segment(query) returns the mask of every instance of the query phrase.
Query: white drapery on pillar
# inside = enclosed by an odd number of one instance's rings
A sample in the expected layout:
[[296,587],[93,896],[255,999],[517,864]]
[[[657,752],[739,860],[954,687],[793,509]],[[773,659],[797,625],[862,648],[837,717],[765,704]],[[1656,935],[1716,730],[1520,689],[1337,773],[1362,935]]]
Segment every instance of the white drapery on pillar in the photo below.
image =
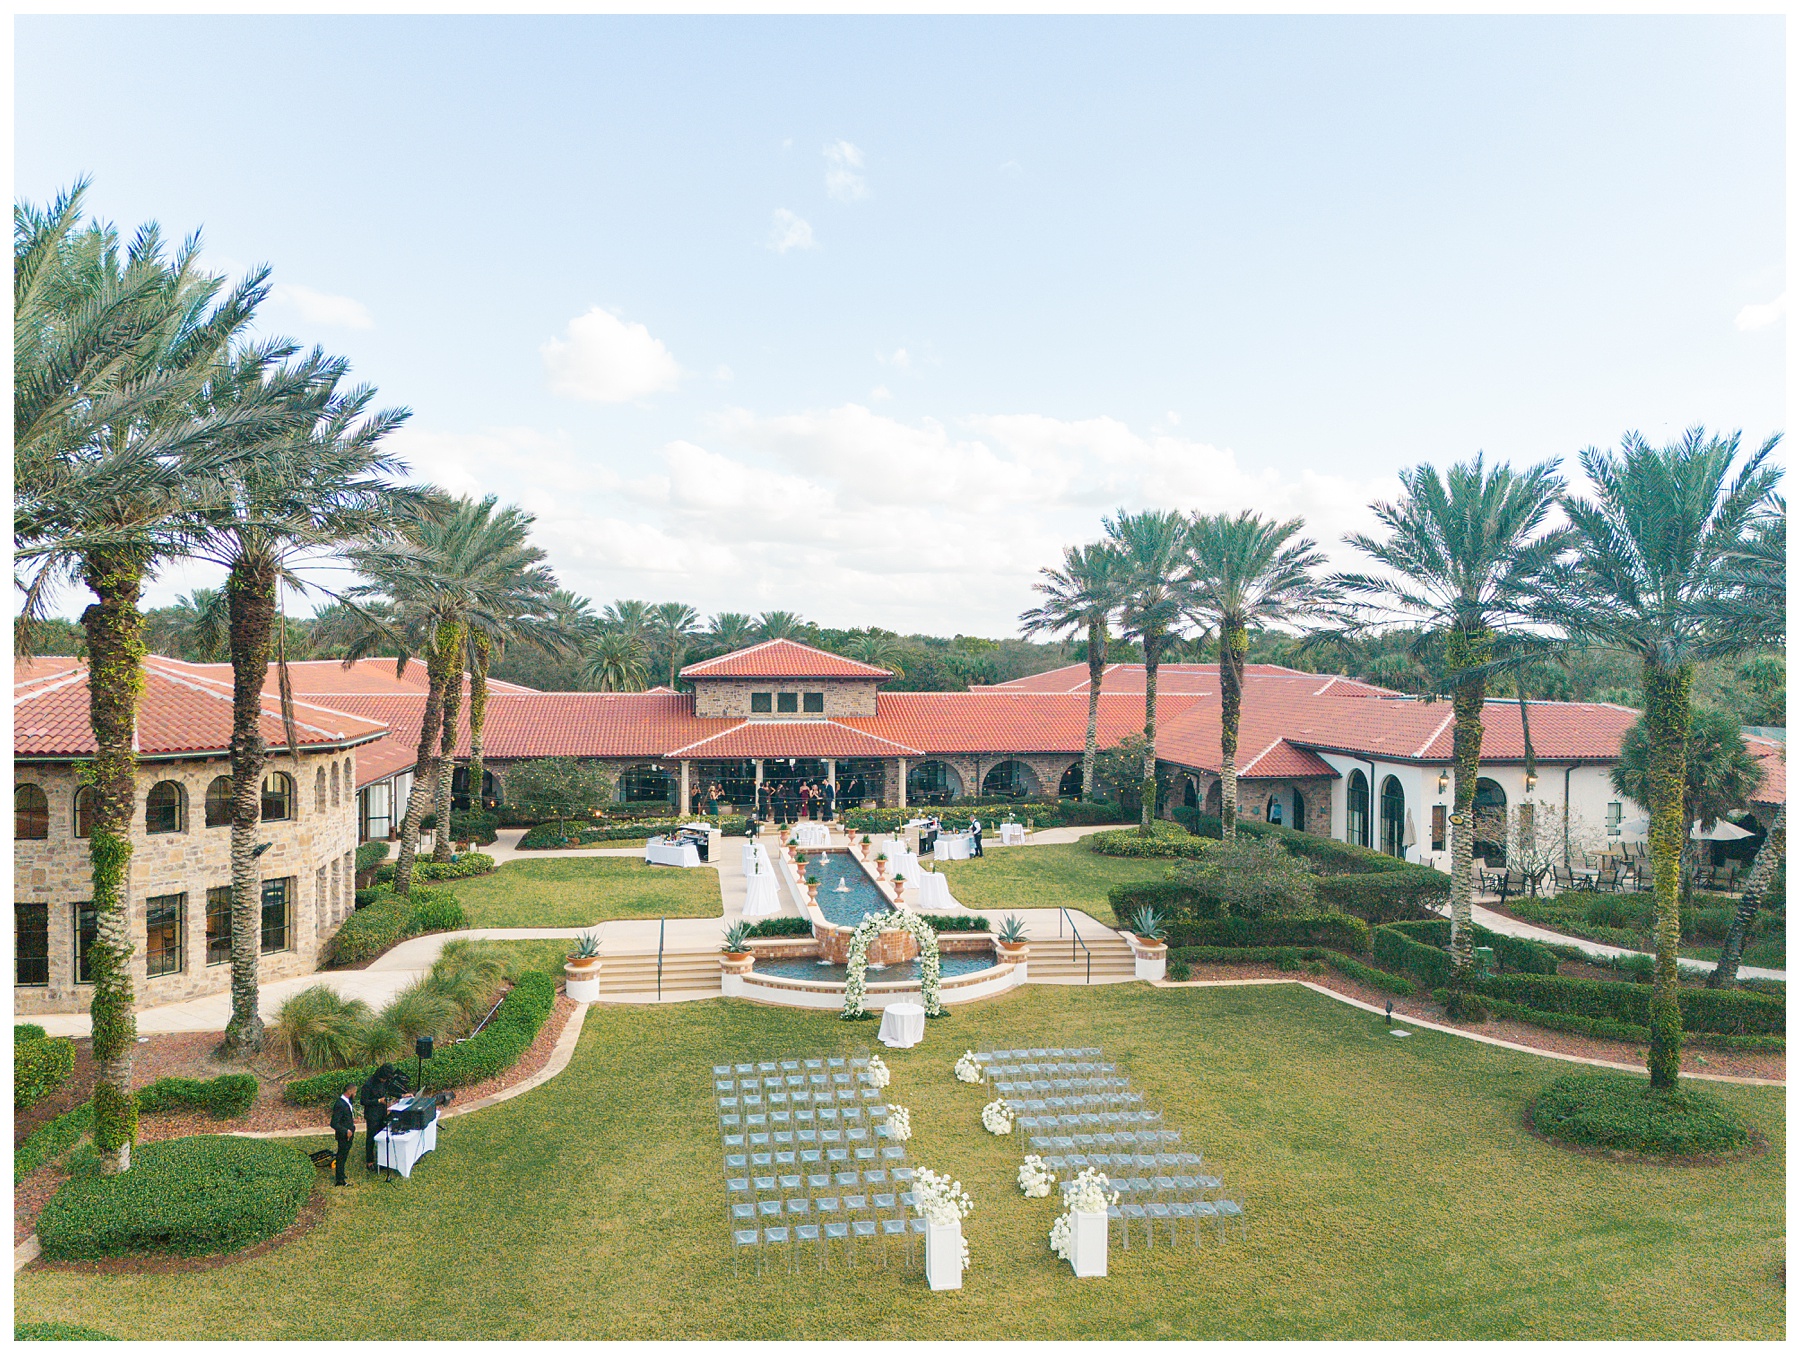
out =
[[897,807],[904,809],[907,805],[906,794],[907,760],[904,757],[897,759],[898,774],[897,779]]
[[678,816],[685,816],[689,813],[690,801],[690,775],[691,761],[684,759],[680,763]]

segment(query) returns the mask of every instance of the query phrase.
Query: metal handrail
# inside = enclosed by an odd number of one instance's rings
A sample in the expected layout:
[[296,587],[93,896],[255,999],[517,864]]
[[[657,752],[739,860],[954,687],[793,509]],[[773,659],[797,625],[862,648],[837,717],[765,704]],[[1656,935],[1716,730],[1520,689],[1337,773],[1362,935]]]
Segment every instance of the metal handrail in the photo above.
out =
[[662,984],[664,953],[664,940],[666,929],[666,916],[659,920],[659,943],[657,963],[657,1000],[660,1004],[662,990]]
[[1086,971],[1086,982],[1091,985],[1092,978],[1091,974],[1092,954],[1085,941],[1079,936],[1079,932],[1072,916],[1065,907],[1059,907],[1059,938],[1062,931],[1062,922],[1064,918],[1068,920],[1072,939],[1071,950],[1071,963],[1075,960],[1075,947],[1078,943],[1087,956]]

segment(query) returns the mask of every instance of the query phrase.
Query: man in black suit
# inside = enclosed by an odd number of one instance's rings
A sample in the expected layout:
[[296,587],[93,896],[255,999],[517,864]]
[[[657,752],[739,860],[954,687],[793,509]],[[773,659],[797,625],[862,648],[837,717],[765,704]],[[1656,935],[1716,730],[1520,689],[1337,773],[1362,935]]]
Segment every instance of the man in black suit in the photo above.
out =
[[353,1097],[356,1090],[355,1084],[346,1084],[340,1097],[333,1104],[331,1114],[331,1126],[336,1137],[335,1176],[334,1185],[346,1186],[345,1168],[355,1134],[356,1123]]
[[835,812],[836,792],[835,782],[827,781],[822,788],[823,802],[823,817],[826,822],[833,821]]
[[983,856],[982,841],[982,825],[979,818],[972,818],[970,827],[972,839],[972,856],[978,858]]

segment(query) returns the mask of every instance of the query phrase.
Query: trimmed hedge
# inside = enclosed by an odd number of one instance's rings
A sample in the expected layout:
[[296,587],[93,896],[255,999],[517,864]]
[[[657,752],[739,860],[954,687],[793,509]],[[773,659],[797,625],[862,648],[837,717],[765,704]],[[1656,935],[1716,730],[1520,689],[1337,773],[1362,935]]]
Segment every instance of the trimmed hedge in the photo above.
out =
[[1285,969],[1298,969],[1303,962],[1319,963],[1330,967],[1352,980],[1398,995],[1412,995],[1416,990],[1415,985],[1404,977],[1373,968],[1336,951],[1318,947],[1271,946],[1257,947],[1225,947],[1198,945],[1169,950],[1168,958],[1171,967],[1178,963],[1185,967],[1197,964],[1273,964]]
[[42,1040],[48,1038],[46,1030],[42,1027],[34,1023],[20,1023],[15,1025],[15,1042],[27,1040]]
[[496,869],[497,863],[491,855],[471,851],[460,855],[450,862],[420,861],[415,868],[415,878],[428,882],[445,880],[470,878],[491,873]]
[[1362,920],[1342,913],[1324,913],[1252,918],[1230,917],[1207,921],[1182,921],[1168,925],[1168,943],[1172,946],[1296,946],[1327,947],[1360,954],[1369,953],[1372,929]]
[[75,1324],[59,1322],[15,1323],[15,1341],[113,1341],[121,1339],[95,1329]]
[[[1514,937],[1472,924],[1474,945],[1493,948],[1497,966],[1503,971],[1509,970],[1541,974],[1557,973],[1558,957],[1546,947],[1528,939]],[[1387,924],[1413,940],[1448,951],[1451,937],[1451,921],[1445,917]]]
[[1393,924],[1376,927],[1373,936],[1373,954],[1377,963],[1387,968],[1409,974],[1428,990],[1446,987],[1451,981],[1453,967],[1450,956],[1445,950],[1413,940]]
[[[422,1090],[432,1091],[463,1086],[485,1080],[511,1067],[529,1048],[555,1004],[556,982],[551,975],[536,970],[522,973],[486,1025],[477,1034],[455,1044],[440,1048],[435,1057],[424,1065]],[[347,1083],[364,1081],[374,1070],[367,1068],[338,1070],[286,1084],[282,1096],[291,1104],[320,1105],[333,1100]]]
[[763,938],[797,936],[811,936],[813,932],[811,919],[796,917],[774,917],[752,924],[747,930],[747,936],[754,938]]
[[60,1261],[148,1252],[199,1255],[235,1252],[280,1234],[292,1224],[315,1185],[316,1171],[308,1156],[292,1144],[253,1138],[202,1136],[143,1145],[135,1151],[130,1172],[115,1176],[91,1175],[70,1179],[44,1207],[36,1225],[44,1256]]
[[[14,1110],[25,1110],[65,1084],[73,1073],[75,1058],[74,1041],[68,1037],[46,1038],[41,1027],[15,1027],[14,1072]],[[38,1031],[37,1038],[31,1038],[20,1033],[28,1029]]]
[[1120,883],[1109,888],[1108,898],[1116,917],[1125,918],[1141,907],[1150,907],[1169,917],[1184,916],[1205,919],[1218,917],[1218,903],[1216,899],[1204,898],[1189,886],[1175,880]]
[[[1612,1020],[1544,1011],[1490,995],[1484,995],[1482,999],[1493,1015],[1544,1028],[1593,1037],[1648,1045],[1650,1035],[1648,1027]],[[1777,1035],[1732,1035],[1696,1033],[1684,1038],[1684,1043],[1692,1047],[1720,1049],[1785,1052],[1785,1037]],[[1446,1000],[1449,990],[1439,990],[1432,995],[1441,1002]]]
[[355,871],[359,875],[366,871],[371,870],[387,859],[390,849],[390,844],[382,840],[374,840],[362,843],[356,850],[355,861]]
[[90,1103],[85,1102],[37,1129],[15,1148],[15,1186],[44,1163],[59,1157],[73,1147],[92,1126],[92,1109]]
[[148,1113],[179,1107],[197,1107],[209,1111],[214,1118],[224,1119],[246,1114],[255,1103],[258,1087],[257,1078],[248,1074],[227,1074],[207,1080],[167,1077],[157,1080],[136,1092],[140,1111]]
[[665,833],[678,827],[687,820],[665,819],[627,824],[578,825],[570,821],[553,821],[536,825],[520,838],[519,848],[525,850],[543,850],[590,845],[601,842],[635,840]]
[[1204,856],[1212,849],[1204,839],[1191,835],[1178,825],[1165,822],[1152,823],[1152,835],[1144,836],[1139,828],[1111,829],[1089,835],[1082,840],[1089,850],[1103,856],[1143,859],[1194,859]]
[[1119,805],[1110,803],[1059,800],[998,802],[944,806],[845,810],[839,816],[848,831],[856,833],[892,833],[923,812],[935,813],[946,829],[957,830],[966,828],[971,818],[981,817],[985,828],[997,826],[1003,817],[1010,816],[1022,822],[1028,819],[1038,828],[1122,823],[1128,819]]
[[1534,1129],[1548,1137],[1591,1148],[1666,1156],[1712,1155],[1742,1150],[1753,1140],[1751,1126],[1738,1112],[1713,1095],[1687,1087],[1656,1088],[1644,1079],[1608,1073],[1571,1073],[1556,1079],[1541,1093],[1529,1111]]
[[921,919],[931,925],[936,932],[986,932],[990,930],[988,919],[980,915],[921,915]]
[[[401,898],[385,888],[358,892],[359,908],[339,926],[325,948],[324,962],[328,966],[351,964],[374,958],[402,940],[429,932],[460,929],[466,925],[466,914],[453,892],[446,889],[415,885],[410,898]],[[372,893],[372,902],[362,903],[363,892]]]
[[1433,916],[1430,906],[1448,902],[1450,877],[1432,869],[1423,867],[1409,867],[1398,871],[1378,871],[1350,874],[1320,874],[1316,882],[1320,900],[1375,924]]
[[[1532,974],[1493,975],[1477,984],[1481,993],[1538,1010],[1648,1027],[1651,989],[1648,985]],[[1785,1001],[1739,990],[1718,990],[1682,986],[1678,991],[1684,1031],[1725,1035],[1785,1035]]]

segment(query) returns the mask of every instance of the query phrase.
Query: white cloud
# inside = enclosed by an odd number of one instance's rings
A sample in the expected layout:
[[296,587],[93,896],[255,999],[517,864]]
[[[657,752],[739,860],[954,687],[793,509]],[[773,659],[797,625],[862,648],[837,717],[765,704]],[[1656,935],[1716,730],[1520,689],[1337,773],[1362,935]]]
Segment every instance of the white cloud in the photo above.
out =
[[352,298],[323,292],[297,284],[281,283],[273,286],[269,294],[271,302],[293,308],[306,323],[342,328],[365,330],[375,327],[372,315],[363,303]]
[[676,388],[681,374],[679,366],[664,344],[652,336],[644,325],[625,321],[598,306],[570,320],[562,337],[553,337],[539,347],[552,392],[569,398],[606,403],[625,402]]
[[1171,427],[1179,426],[1181,418],[1177,411],[1165,411],[1165,422]]
[[861,171],[864,165],[864,153],[852,143],[841,139],[826,146],[823,153],[827,165],[825,180],[828,195],[838,201],[849,202],[867,198],[869,194],[866,180]]
[[1735,319],[1736,327],[1741,331],[1759,330],[1775,324],[1784,318],[1787,310],[1787,297],[1785,290],[1770,302],[1748,304],[1741,308]]
[[721,364],[713,371],[713,379],[720,381],[731,381],[735,377],[732,369],[729,365]]
[[870,390],[870,400],[881,401],[892,399],[892,392],[884,385],[878,384]]
[[792,249],[812,249],[817,246],[810,224],[789,209],[779,208],[773,212],[767,248],[779,253],[785,253]]
[[877,360],[885,365],[890,365],[902,370],[911,370],[913,358],[903,346],[894,350],[892,354],[883,354],[877,353]]

